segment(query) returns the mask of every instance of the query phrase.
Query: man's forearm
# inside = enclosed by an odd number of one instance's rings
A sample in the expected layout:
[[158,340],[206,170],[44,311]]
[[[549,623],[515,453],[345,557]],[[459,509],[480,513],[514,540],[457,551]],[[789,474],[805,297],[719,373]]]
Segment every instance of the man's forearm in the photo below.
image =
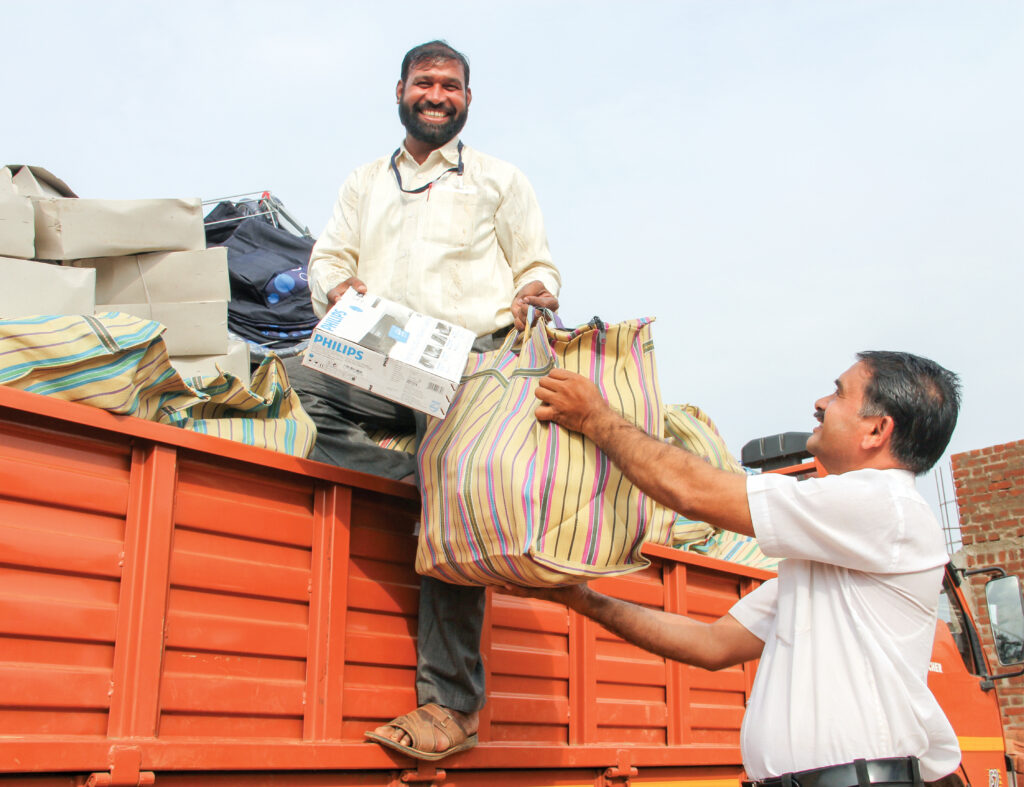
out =
[[684,616],[651,609],[600,594],[582,586],[573,592],[567,602],[571,608],[593,620],[624,639],[646,650],[676,661],[714,670],[757,658],[764,644],[728,615],[713,623],[704,623]]
[[584,421],[583,430],[633,483],[658,502],[689,517],[747,535],[754,535],[747,501],[745,476],[720,470],[712,467],[694,454],[651,437],[609,409],[605,408],[594,412]]

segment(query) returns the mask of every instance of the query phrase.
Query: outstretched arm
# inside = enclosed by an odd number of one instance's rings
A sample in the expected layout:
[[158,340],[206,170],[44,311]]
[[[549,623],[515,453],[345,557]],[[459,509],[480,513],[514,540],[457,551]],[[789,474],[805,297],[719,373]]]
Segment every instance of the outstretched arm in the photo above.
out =
[[546,589],[506,587],[506,592],[520,596],[541,598],[561,603],[594,620],[624,639],[646,650],[670,659],[711,670],[716,670],[758,658],[762,651],[764,643],[729,614],[711,623],[705,623],[680,615],[652,609],[597,593],[585,585]]
[[652,438],[613,412],[592,382],[575,373],[556,369],[540,381],[535,395],[543,402],[535,411],[538,419],[555,423],[588,436],[635,485],[663,505],[696,520],[703,521],[746,535],[754,535],[747,499],[745,476],[718,470],[687,451]]

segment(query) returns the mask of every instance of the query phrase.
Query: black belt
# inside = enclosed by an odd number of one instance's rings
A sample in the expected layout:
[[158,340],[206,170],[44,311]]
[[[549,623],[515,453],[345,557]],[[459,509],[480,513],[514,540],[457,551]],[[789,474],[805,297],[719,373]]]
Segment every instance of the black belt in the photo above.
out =
[[744,787],[864,787],[868,785],[891,784],[922,785],[918,759],[914,757],[903,757],[866,760],[862,759],[838,765],[783,774],[779,776],[756,781],[743,781]]

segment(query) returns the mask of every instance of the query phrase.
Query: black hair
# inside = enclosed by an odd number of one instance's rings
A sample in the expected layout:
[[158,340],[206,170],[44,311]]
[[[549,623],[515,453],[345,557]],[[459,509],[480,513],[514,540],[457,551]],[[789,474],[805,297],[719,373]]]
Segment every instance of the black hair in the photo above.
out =
[[431,63],[439,61],[455,60],[461,64],[464,72],[464,87],[468,88],[469,84],[470,68],[468,60],[465,55],[456,50],[443,40],[435,40],[417,46],[407,52],[402,62],[401,71],[401,79],[404,83],[407,79],[409,71],[412,67],[427,63]]
[[871,379],[866,388],[861,412],[863,416],[889,415],[894,423],[891,450],[893,455],[903,466],[919,475],[930,469],[938,460],[946,449],[956,424],[961,398],[959,377],[931,360],[905,352],[879,351],[864,351],[856,355],[870,369]]

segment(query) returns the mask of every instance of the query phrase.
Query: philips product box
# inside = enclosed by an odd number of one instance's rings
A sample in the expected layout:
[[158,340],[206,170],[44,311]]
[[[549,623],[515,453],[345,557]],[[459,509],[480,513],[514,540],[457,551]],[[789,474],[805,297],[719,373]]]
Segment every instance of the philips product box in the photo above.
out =
[[313,333],[303,359],[304,365],[390,400],[435,417],[443,418],[458,387],[475,337],[470,330],[413,311],[396,303],[370,294],[362,295],[350,288],[323,318]]

